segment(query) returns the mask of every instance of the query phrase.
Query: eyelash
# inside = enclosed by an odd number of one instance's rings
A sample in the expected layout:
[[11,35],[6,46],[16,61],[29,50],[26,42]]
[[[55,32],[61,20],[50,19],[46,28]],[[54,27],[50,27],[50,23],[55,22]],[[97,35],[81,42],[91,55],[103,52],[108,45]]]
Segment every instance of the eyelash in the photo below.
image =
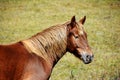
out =
[[79,38],[79,36],[76,36],[74,35],[75,38]]
[[77,38],[75,39],[79,38],[79,35],[77,35],[77,36],[72,33],[71,34],[75,37],[73,38]]

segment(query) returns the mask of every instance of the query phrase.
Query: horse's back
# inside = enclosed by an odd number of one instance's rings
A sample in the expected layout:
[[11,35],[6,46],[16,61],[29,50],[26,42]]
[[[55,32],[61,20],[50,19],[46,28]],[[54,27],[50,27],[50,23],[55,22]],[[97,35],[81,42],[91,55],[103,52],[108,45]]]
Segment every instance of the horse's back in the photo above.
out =
[[46,62],[43,58],[38,56],[33,53],[29,53],[24,46],[20,43],[14,43],[16,44],[8,45],[0,45],[0,80],[46,80],[49,76],[46,74],[50,74],[50,70],[48,69],[50,69]]
[[19,80],[24,70],[24,67],[28,61],[29,57],[27,50],[25,50],[23,46],[22,47],[21,43],[14,43],[16,44],[8,45],[0,45],[0,80]]

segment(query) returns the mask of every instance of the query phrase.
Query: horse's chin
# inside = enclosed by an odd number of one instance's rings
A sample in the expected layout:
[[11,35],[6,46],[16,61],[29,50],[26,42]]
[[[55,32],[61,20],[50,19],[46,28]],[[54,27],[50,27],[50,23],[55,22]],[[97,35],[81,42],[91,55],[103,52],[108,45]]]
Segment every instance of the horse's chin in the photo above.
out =
[[87,64],[91,63],[91,61],[87,62],[89,61],[85,61],[83,60],[84,65],[85,64]]

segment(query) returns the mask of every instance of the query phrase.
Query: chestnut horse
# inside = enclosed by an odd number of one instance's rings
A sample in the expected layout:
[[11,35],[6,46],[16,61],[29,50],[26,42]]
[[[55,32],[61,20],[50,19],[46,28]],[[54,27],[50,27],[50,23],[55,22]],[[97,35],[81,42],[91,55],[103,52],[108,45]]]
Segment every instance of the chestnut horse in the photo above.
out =
[[71,53],[81,60],[86,64],[90,63],[91,62],[93,58],[93,54],[89,45],[88,46],[87,36],[86,32],[84,30],[83,25],[86,19],[86,16],[83,18],[78,22],[77,23],[74,15],[71,20],[63,24],[59,25],[53,26],[35,35],[28,39],[20,41],[16,43],[8,45],[0,45],[0,80],[49,80],[52,70],[55,65],[66,52],[70,52]]

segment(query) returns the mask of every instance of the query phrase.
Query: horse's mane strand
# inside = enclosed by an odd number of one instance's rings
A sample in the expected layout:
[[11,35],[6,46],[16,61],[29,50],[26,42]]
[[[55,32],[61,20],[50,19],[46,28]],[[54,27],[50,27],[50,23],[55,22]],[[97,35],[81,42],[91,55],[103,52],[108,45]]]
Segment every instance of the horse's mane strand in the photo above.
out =
[[47,61],[47,58],[56,59],[58,58],[56,57],[60,57],[66,52],[67,40],[67,28],[66,30],[68,22],[67,23],[60,25],[53,26],[39,33],[38,33],[30,38],[26,40],[22,41],[26,47],[29,51],[29,52],[34,53],[42,57],[43,59],[44,57]]

